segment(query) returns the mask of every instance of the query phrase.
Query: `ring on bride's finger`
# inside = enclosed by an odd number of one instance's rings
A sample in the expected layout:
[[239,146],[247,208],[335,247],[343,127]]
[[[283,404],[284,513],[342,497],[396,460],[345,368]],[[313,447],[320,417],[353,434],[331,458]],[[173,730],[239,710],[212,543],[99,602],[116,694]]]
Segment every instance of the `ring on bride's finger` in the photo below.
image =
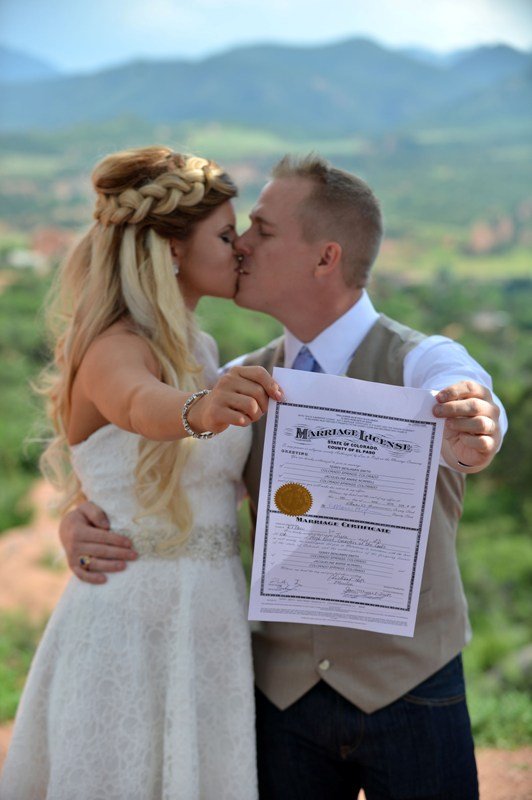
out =
[[84,569],[88,570],[90,564],[93,558],[89,555],[80,555],[79,558],[79,565]]

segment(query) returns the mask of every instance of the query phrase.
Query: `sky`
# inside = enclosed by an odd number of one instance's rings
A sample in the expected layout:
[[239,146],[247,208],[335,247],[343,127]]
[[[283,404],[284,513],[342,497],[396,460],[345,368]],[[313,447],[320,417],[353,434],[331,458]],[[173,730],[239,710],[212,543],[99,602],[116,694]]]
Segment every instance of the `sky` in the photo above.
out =
[[501,42],[532,51],[532,0],[0,0],[0,43],[40,58],[65,72],[91,71],[140,58],[159,59],[195,59],[243,45],[271,42],[307,45],[332,42],[356,36],[365,36],[391,47],[417,46],[440,52]]

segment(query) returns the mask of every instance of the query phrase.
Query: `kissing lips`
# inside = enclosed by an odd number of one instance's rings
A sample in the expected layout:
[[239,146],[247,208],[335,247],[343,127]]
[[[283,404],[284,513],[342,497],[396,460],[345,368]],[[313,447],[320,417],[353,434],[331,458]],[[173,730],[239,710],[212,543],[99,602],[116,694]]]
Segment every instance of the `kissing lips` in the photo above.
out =
[[238,265],[236,269],[237,274],[240,275],[248,275],[249,271],[245,269],[244,265],[243,264],[244,260],[244,256],[238,256],[237,259]]

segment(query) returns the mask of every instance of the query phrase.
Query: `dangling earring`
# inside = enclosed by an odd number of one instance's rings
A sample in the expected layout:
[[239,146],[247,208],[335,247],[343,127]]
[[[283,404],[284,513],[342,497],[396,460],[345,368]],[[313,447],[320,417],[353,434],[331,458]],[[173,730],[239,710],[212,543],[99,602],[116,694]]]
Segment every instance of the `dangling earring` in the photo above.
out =
[[179,274],[179,264],[176,259],[172,262],[173,264],[173,271],[176,276]]

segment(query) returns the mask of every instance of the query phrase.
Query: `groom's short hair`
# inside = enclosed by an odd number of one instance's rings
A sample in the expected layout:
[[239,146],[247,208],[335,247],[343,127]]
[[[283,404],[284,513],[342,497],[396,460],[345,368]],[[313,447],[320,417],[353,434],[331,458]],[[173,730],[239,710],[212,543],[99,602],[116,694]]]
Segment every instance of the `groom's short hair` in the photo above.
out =
[[371,267],[377,256],[383,234],[383,225],[379,202],[368,185],[355,175],[333,167],[320,156],[312,153],[302,158],[285,156],[273,167],[272,178],[302,178],[310,181],[313,186],[307,198],[300,203],[299,214],[304,238],[311,242],[321,238],[337,241],[342,246],[342,271],[346,285],[362,287],[366,285]]

